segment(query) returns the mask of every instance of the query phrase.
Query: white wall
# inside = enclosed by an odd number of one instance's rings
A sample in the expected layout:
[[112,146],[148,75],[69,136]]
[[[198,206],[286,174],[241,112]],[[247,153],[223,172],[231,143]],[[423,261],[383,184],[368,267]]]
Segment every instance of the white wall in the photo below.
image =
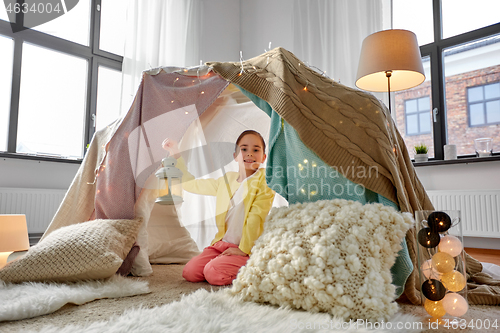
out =
[[240,50],[245,60],[259,55],[269,48],[269,43],[272,42],[271,49],[280,46],[292,51],[293,47],[292,24],[292,0],[259,0],[245,1],[223,0],[203,0],[202,31],[200,52],[203,62],[214,61],[240,61]]
[[202,5],[202,11],[200,56],[203,63],[213,61],[239,61],[240,41],[240,2],[232,0],[203,0]]
[[264,53],[264,50],[269,50],[269,44],[271,41],[271,48],[282,47],[293,52],[292,17],[292,9],[293,1],[289,0],[253,0],[251,1],[241,1],[241,48],[244,59],[249,59]]
[[10,158],[0,158],[0,187],[21,188],[59,189],[67,189],[71,183],[80,165],[81,164],[60,163],[54,162],[38,161]]
[[500,161],[490,161],[488,162],[483,162],[459,164],[428,166],[420,166],[416,168],[417,175],[424,186],[426,190],[465,190],[488,189],[500,189]]
[[[417,175],[424,186],[425,190],[470,190],[493,189],[500,189],[500,161],[489,161],[487,162],[481,162],[461,164],[426,166],[420,166],[416,168]],[[464,237],[464,246],[475,248],[500,249],[500,243],[498,239],[494,238],[468,237]]]

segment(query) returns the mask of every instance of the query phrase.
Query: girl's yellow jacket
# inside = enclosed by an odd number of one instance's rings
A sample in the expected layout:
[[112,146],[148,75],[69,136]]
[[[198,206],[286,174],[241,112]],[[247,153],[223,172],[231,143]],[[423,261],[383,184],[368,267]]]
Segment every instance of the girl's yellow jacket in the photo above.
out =
[[[272,205],[275,193],[267,185],[265,177],[265,169],[261,168],[244,183],[245,188],[243,193],[245,212],[243,229],[239,249],[247,254],[251,254],[251,249],[258,237],[262,234],[264,226],[264,222]],[[217,179],[196,179],[187,170],[184,159],[182,157],[178,159],[177,167],[183,172],[182,181],[182,185],[183,189],[189,192],[205,195],[216,196],[216,223],[218,231],[211,245],[221,240],[224,236],[226,232],[226,216],[231,198],[240,185],[237,181],[239,174],[236,172],[227,172],[224,176]]]

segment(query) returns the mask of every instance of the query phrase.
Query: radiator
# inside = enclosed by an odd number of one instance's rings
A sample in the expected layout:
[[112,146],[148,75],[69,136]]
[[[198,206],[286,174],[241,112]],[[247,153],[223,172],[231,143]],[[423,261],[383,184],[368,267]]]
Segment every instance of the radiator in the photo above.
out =
[[436,210],[461,210],[462,230],[464,236],[496,238],[500,238],[500,190],[455,190],[451,191],[426,191]]
[[0,214],[25,214],[27,221],[29,234],[37,234],[44,233],[51,221],[62,201],[67,190],[45,189],[8,188],[0,188]]

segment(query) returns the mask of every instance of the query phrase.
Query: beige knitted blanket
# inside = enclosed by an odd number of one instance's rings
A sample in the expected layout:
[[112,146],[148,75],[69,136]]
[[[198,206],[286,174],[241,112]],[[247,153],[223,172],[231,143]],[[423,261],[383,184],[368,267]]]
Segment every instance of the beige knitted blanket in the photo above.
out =
[[[417,176],[404,142],[387,108],[371,94],[339,84],[309,68],[290,52],[282,48],[278,48],[241,63],[216,62],[208,63],[219,75],[266,101],[271,107],[297,131],[302,141],[324,161],[338,170],[366,170],[376,167],[377,171],[376,176],[368,172],[346,173],[345,177],[397,203],[402,211],[413,213],[418,210],[432,210],[433,206]],[[420,303],[420,298],[415,236],[414,228],[408,232],[406,237],[411,257],[415,268],[405,287],[405,296],[414,303]],[[481,295],[469,297],[472,304],[500,304],[500,287],[481,286]],[[481,271],[482,267],[478,261],[467,255],[467,271],[472,279]],[[474,295],[477,288],[470,284],[470,294]]]

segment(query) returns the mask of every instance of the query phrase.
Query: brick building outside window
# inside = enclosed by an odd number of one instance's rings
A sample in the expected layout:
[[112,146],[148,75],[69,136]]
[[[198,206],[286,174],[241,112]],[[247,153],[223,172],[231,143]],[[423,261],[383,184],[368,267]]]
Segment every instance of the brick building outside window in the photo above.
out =
[[[494,151],[499,149],[495,145],[500,145],[500,97],[494,93],[494,89],[500,89],[500,65],[497,65],[446,77],[445,84],[447,123],[447,143],[457,145],[458,155],[474,154],[474,139],[484,137],[494,138]],[[407,131],[407,121],[406,102],[417,99],[427,98],[432,106],[431,89],[430,83],[427,79],[424,83],[412,89],[395,93],[395,119],[399,130],[406,143],[410,158],[414,156],[413,147],[421,143],[425,143],[430,147],[429,156],[434,156],[433,137],[433,132],[415,135]],[[483,99],[474,99],[470,101],[469,92],[480,94],[473,89],[483,89]],[[484,107],[483,118],[477,115],[479,106]],[[428,110],[428,117],[432,120],[432,112]],[[470,117],[470,108],[471,104],[473,111]],[[479,124],[479,120],[484,118],[483,122]]]

